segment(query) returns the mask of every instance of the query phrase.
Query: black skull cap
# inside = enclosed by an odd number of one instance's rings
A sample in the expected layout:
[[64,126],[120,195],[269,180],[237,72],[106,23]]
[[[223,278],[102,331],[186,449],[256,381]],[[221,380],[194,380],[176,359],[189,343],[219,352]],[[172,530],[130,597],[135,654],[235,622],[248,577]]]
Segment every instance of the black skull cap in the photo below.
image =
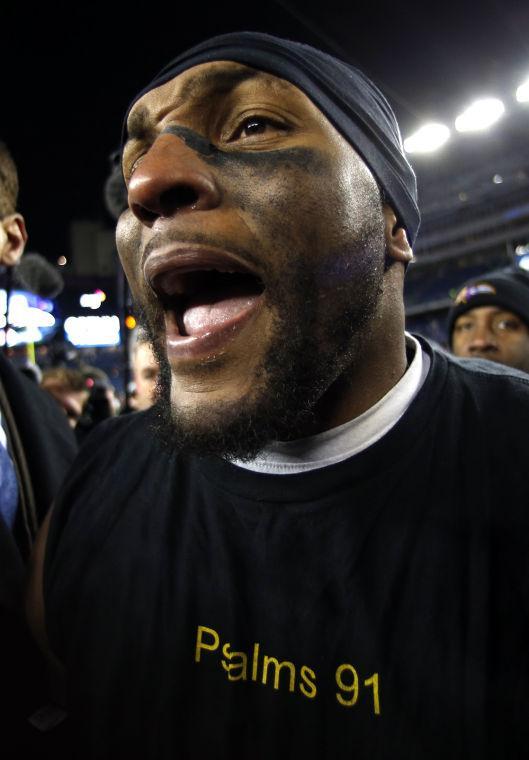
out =
[[399,128],[391,107],[383,94],[360,70],[330,55],[308,45],[257,32],[236,32],[213,37],[185,51],[164,67],[145,88],[135,96],[127,111],[123,135],[126,136],[126,120],[132,107],[143,95],[169,81],[189,68],[208,62],[224,60],[238,62],[275,75],[297,86],[320,110],[361,156],[383,190],[399,221],[406,230],[411,244],[415,241],[420,222],[415,174],[405,154]]

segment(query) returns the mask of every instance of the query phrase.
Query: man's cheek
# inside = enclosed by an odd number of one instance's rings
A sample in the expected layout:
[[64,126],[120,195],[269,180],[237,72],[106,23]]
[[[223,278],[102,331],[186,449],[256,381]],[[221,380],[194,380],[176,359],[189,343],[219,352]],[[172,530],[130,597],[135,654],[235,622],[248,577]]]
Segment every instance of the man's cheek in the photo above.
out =
[[301,253],[305,256],[309,256],[320,248],[320,237],[318,221],[318,210],[320,203],[311,181],[303,170],[298,169],[290,174],[269,176],[266,182],[257,175],[250,176],[233,185],[230,200],[247,227],[257,239],[267,247],[271,245],[275,253],[283,251],[291,256]]
[[220,164],[225,182],[229,188],[238,208],[249,211],[257,215],[265,213],[270,210],[283,211],[287,208],[296,208],[301,211],[307,201],[313,202],[314,198],[322,192],[322,184],[327,182],[331,169],[328,157],[316,149],[306,148],[293,148],[280,150],[247,152],[231,152],[211,163]]
[[124,270],[132,289],[134,283],[138,280],[141,273],[139,267],[141,244],[141,228],[131,211],[128,208],[119,218],[116,229],[116,244],[118,253]]

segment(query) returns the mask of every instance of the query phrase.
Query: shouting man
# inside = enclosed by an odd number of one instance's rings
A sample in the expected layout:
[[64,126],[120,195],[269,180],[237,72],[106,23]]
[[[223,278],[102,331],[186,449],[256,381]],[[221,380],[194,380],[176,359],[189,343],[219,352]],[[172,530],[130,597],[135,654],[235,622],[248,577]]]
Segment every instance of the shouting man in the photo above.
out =
[[107,422],[96,431],[58,498],[44,553],[44,533],[37,553],[32,595],[34,627],[66,669],[78,753],[89,758],[378,758],[514,758],[529,751],[527,572],[528,492],[524,466],[529,410],[529,382],[505,374],[500,367],[464,366],[404,332],[403,278],[419,223],[414,175],[405,157],[394,115],[378,89],[357,70],[310,47],[259,34],[239,33],[212,39],[177,57],[133,101],[126,120],[123,166],[129,204],[116,230],[120,255],[160,366],[159,399],[151,411]]

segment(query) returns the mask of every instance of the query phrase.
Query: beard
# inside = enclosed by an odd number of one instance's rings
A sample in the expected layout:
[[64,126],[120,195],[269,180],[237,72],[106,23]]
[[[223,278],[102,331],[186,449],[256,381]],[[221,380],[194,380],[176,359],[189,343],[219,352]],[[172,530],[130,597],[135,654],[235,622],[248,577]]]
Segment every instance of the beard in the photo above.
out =
[[[310,266],[302,257],[284,264],[278,274],[267,277],[265,297],[275,316],[273,336],[260,364],[254,372],[252,390],[237,401],[221,402],[192,410],[182,409],[171,400],[172,373],[160,335],[154,308],[137,309],[140,323],[147,333],[160,367],[154,409],[154,432],[168,449],[201,456],[216,455],[229,460],[251,461],[270,442],[298,439],[315,432],[317,405],[335,382],[361,361],[364,346],[370,339],[370,323],[376,313],[382,291],[383,276],[388,260],[385,256],[384,229],[379,206],[375,205],[353,244],[336,248],[326,258],[327,264]],[[332,302],[332,308],[324,307],[327,301]]]

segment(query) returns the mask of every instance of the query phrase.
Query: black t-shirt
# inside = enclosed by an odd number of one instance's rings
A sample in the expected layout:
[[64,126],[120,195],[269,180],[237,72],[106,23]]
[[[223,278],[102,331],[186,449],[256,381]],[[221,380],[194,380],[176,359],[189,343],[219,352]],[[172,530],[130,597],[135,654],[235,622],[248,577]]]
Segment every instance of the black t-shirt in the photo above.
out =
[[529,377],[511,376],[496,364],[465,364],[434,352],[428,378],[407,412],[386,436],[364,452],[339,464],[306,473],[276,476],[254,473],[214,458],[199,459],[165,453],[150,432],[150,412],[105,423],[83,450],[58,501],[49,540],[45,574],[48,630],[54,649],[68,667],[79,755],[95,758],[306,760],[341,757],[374,760],[520,758],[529,756],[529,614],[528,599],[529,492],[526,442],[529,429]]

